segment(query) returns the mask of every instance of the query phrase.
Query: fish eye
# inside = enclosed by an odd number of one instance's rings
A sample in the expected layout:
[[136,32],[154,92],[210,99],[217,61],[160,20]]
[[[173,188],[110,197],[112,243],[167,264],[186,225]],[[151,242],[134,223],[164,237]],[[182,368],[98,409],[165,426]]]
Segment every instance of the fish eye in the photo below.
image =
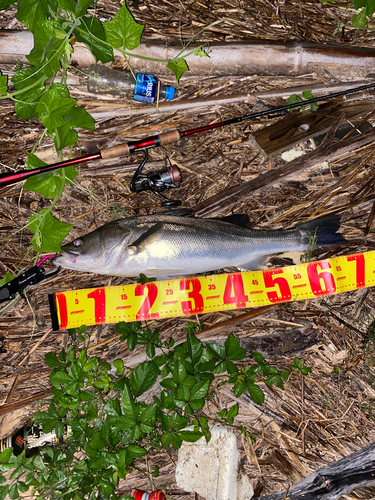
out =
[[80,239],[78,239],[73,242],[74,246],[78,247],[82,245],[82,240]]

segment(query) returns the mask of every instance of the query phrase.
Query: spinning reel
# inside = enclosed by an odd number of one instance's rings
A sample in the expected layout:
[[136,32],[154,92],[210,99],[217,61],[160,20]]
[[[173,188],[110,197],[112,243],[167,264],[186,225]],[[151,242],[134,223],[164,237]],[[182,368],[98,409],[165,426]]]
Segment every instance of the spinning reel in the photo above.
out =
[[148,172],[147,174],[141,173],[148,159],[148,151],[145,147],[144,152],[144,158],[135,172],[130,185],[131,192],[137,192],[137,193],[148,190],[152,191],[156,195],[163,199],[162,206],[165,207],[176,207],[181,205],[181,200],[171,200],[162,194],[160,193],[163,191],[170,188],[178,188],[182,180],[180,169],[173,165],[162,170]]

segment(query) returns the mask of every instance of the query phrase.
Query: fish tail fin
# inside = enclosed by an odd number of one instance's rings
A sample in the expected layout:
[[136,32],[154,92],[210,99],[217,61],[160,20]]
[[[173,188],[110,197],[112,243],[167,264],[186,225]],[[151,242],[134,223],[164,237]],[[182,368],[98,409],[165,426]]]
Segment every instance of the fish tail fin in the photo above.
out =
[[[346,244],[347,240],[342,235],[336,232],[340,229],[340,223],[341,217],[337,214],[330,214],[296,226],[294,228],[303,232],[306,239],[308,239],[307,243],[313,243],[315,247],[321,247],[336,244]],[[311,240],[316,238],[316,241]]]

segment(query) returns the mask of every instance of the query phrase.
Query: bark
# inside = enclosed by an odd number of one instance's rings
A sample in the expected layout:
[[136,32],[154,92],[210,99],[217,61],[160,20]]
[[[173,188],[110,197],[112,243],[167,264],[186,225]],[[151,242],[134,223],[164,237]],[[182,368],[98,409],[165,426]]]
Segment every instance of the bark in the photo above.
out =
[[372,486],[375,482],[375,442],[365,447],[338,461],[318,470],[295,485],[291,487],[285,496],[285,491],[261,497],[262,500],[337,500],[344,495],[349,493],[359,488]]

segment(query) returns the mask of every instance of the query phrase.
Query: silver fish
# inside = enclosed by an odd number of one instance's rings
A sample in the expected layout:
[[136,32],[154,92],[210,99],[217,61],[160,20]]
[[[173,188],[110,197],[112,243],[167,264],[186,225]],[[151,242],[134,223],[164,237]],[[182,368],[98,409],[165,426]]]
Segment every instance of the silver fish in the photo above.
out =
[[303,251],[307,249],[311,238],[315,235],[317,239],[316,247],[346,243],[345,237],[335,232],[340,228],[340,217],[336,215],[327,216],[299,225],[287,230],[253,230],[222,219],[209,219],[189,218],[172,215],[158,214],[126,218],[111,222],[80,238],[62,247],[62,254],[53,259],[53,264],[64,268],[106,275],[129,277],[137,277],[141,273],[151,277],[164,277],[196,274],[221,269],[227,267],[236,267],[242,270],[256,270],[264,263],[267,255],[287,251]]

